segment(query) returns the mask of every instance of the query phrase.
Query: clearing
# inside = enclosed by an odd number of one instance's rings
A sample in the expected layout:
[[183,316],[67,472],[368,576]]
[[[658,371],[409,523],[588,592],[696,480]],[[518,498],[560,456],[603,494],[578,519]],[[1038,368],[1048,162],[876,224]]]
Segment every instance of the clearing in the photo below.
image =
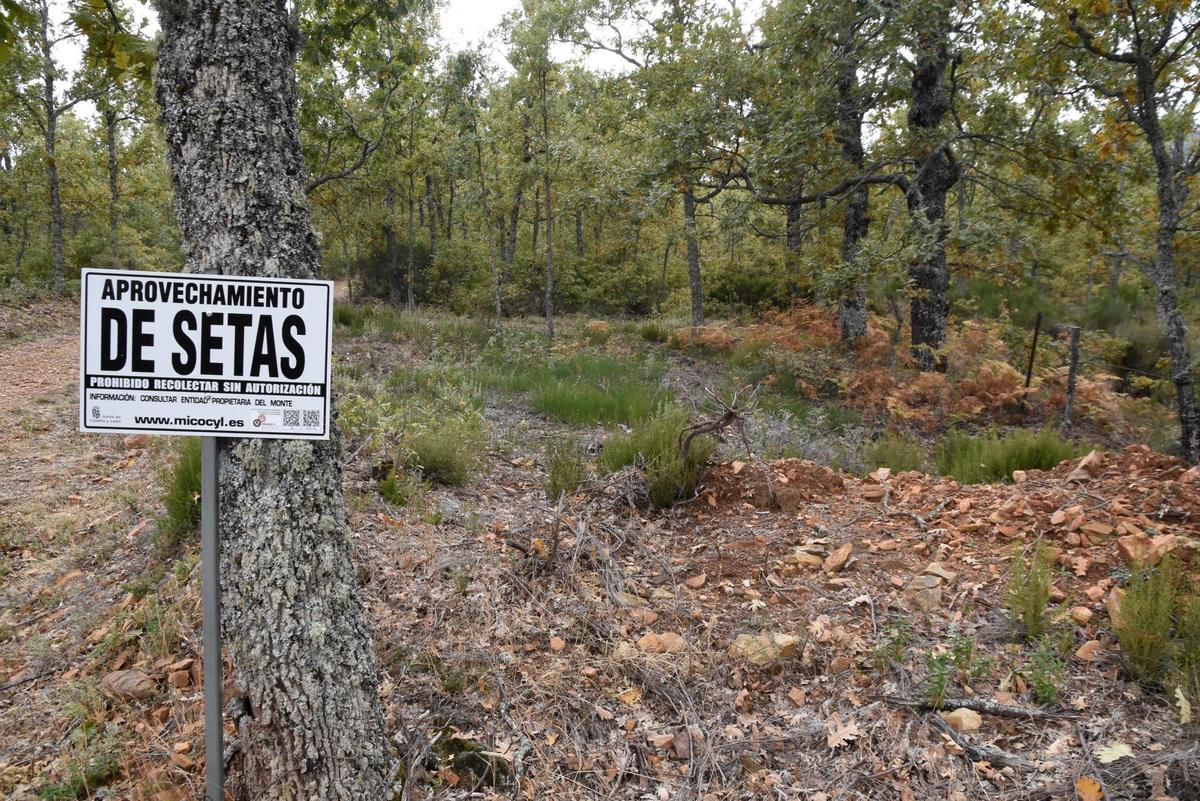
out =
[[[783,457],[762,462],[735,435],[721,445],[693,496],[665,511],[649,506],[638,466],[599,476],[605,447],[626,428],[620,409],[584,415],[538,390],[565,380],[570,398],[644,379],[652,405],[671,397],[700,420],[715,416],[703,388],[738,384],[729,364],[661,346],[656,332],[612,332],[574,320],[552,348],[542,343],[533,323],[513,323],[499,345],[483,325],[451,317],[401,316],[343,319],[337,344],[355,558],[384,675],[383,697],[404,763],[407,798],[527,797],[560,798],[1094,798],[1200,798],[1200,747],[1182,702],[1127,680],[1111,622],[1130,572],[1122,553],[1138,547],[1165,550],[1194,567],[1200,535],[1200,470],[1137,445],[1071,460],[1011,483],[969,485],[916,472],[841,473],[796,455],[839,453],[839,443],[863,436],[834,409],[764,401],[746,420],[751,450]],[[78,435],[71,334],[51,326],[40,337],[0,349],[0,382],[6,389],[0,489],[0,796],[13,799],[84,797],[169,801],[199,797],[203,764],[200,722],[198,565],[194,540],[172,548],[160,542],[157,473],[175,457],[172,441]],[[1047,637],[1021,642],[1005,605],[1013,553],[1030,555],[1040,541],[1054,561]],[[456,485],[429,484],[399,470],[414,447],[427,474],[436,449],[412,445],[437,433],[475,443],[478,459]],[[547,499],[548,443],[577,442],[584,473],[563,500]],[[571,378],[521,373],[519,365],[585,358]],[[101,681],[122,669],[134,678],[123,699],[101,690]]]

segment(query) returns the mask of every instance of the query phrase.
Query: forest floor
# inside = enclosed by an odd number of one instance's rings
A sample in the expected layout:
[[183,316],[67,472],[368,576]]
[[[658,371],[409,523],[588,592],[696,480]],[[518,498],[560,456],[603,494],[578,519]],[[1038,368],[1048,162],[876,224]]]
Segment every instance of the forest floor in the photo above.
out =
[[[1126,680],[1110,620],[1129,572],[1119,544],[1163,542],[1194,572],[1200,547],[1200,470],[1137,445],[1075,460],[1001,484],[965,485],[915,472],[850,475],[797,457],[760,462],[735,442],[724,444],[691,499],[664,512],[648,507],[636,468],[592,478],[558,504],[546,499],[546,442],[568,436],[598,451],[614,429],[553,421],[518,395],[486,390],[481,408],[488,441],[479,473],[461,487],[436,486],[401,508],[377,492],[378,463],[367,442],[348,436],[346,481],[355,559],[384,674],[382,696],[406,766],[402,778],[408,798],[851,799],[1200,799],[1200,743],[1179,701]],[[73,312],[41,313],[38,333],[0,347],[0,647],[0,798],[96,798],[176,801],[201,797],[203,748],[200,718],[198,565],[194,541],[166,549],[157,536],[159,473],[175,452],[167,440],[77,434]],[[1037,541],[1054,547],[1052,647],[1015,638],[1004,601],[1013,553]],[[440,339],[418,342],[369,330],[339,335],[337,363],[363,380],[455,362]],[[724,365],[668,355],[662,382],[699,406],[702,385],[722,381]],[[812,443],[828,432],[788,430],[791,418],[760,414],[748,420],[751,447],[790,436]],[[580,320],[562,337],[577,349],[586,332]],[[120,670],[128,683],[115,692],[111,677]]]

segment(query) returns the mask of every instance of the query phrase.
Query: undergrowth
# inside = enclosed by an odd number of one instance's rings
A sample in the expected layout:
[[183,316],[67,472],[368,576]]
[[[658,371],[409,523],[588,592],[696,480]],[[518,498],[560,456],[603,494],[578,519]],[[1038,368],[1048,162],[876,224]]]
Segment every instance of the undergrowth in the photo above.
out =
[[616,435],[606,445],[601,458],[601,466],[610,473],[628,465],[641,465],[644,470],[647,493],[656,507],[665,508],[692,495],[704,466],[716,450],[716,442],[709,436],[699,436],[692,440],[686,455],[681,451],[680,434],[691,422],[686,412],[678,407],[662,407],[654,416],[637,425],[629,433]]
[[1194,702],[1200,703],[1200,596],[1175,559],[1169,555],[1157,566],[1136,566],[1121,602],[1115,626],[1127,674],[1136,681],[1151,687],[1178,688]]
[[1047,632],[1047,607],[1050,600],[1054,562],[1051,550],[1040,542],[1035,545],[1031,558],[1027,561],[1021,552],[1014,554],[1010,562],[1010,578],[1005,601],[1015,633],[1027,641],[1037,640]]
[[547,470],[547,477],[544,487],[548,499],[554,503],[564,494],[570,494],[587,479],[587,470],[584,457],[584,450],[576,441],[568,437],[553,439],[547,444],[545,454],[545,466]]
[[951,434],[942,442],[937,455],[937,468],[941,475],[952,476],[961,483],[970,484],[1010,480],[1014,471],[1036,469],[1047,470],[1067,459],[1082,455],[1081,447],[1062,438],[1053,429],[1045,428],[1036,434],[1024,429],[1015,430],[1004,435],[990,433],[977,435]]
[[200,518],[201,462],[201,447],[199,437],[184,437],[176,442],[171,463],[159,474],[165,515],[159,521],[160,546],[165,549],[173,549],[193,535]]

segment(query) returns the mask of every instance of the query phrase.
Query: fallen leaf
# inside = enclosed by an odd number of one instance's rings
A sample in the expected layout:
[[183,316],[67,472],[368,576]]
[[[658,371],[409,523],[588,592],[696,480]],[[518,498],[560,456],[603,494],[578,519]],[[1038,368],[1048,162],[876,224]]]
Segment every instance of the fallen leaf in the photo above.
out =
[[689,588],[697,589],[703,586],[706,580],[706,574],[703,572],[686,580],[685,583]]
[[796,707],[802,706],[805,702],[807,697],[805,691],[797,687],[793,687],[788,691],[787,696]]
[[566,642],[562,637],[555,636],[550,639],[549,644],[550,650],[554,652],[562,652],[566,646]]
[[1077,780],[1075,784],[1075,788],[1079,801],[1100,801],[1104,798],[1104,794],[1098,781],[1090,776],[1084,776]]
[[1192,711],[1190,703],[1180,687],[1175,687],[1175,702],[1178,709],[1180,725],[1186,725],[1190,723],[1192,719]]
[[857,739],[862,734],[855,720],[845,723],[835,717],[826,722],[827,738],[827,744],[832,750],[848,744]]
[[1133,756],[1133,752],[1130,746],[1123,742],[1116,740],[1111,740],[1102,748],[1097,751],[1097,760],[1102,764],[1109,764],[1124,758]]

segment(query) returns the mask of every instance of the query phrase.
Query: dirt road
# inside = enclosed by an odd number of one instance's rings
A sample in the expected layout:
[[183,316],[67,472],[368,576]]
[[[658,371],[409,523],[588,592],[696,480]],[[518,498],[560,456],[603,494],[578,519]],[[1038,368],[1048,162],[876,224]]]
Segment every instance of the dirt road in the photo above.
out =
[[78,336],[74,334],[58,334],[0,349],[0,413],[26,407],[48,395],[55,394],[78,381]]

